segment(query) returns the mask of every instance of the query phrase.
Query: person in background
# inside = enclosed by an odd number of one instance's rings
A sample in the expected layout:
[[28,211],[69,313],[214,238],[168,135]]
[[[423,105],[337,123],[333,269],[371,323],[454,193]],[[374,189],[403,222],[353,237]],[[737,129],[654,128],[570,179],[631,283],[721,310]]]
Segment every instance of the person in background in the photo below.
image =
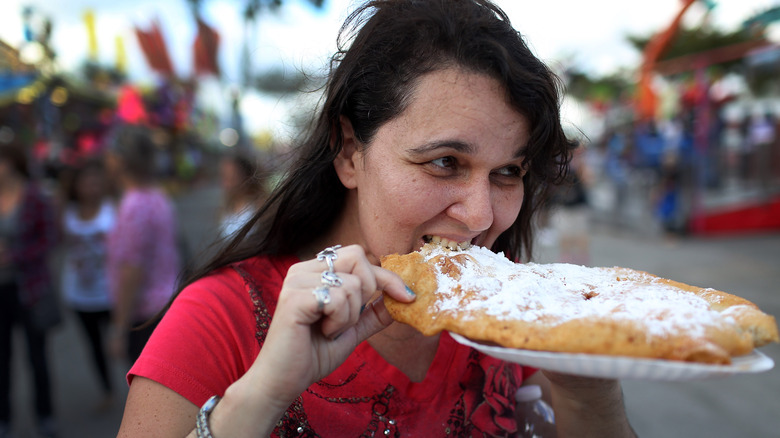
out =
[[584,146],[580,146],[574,150],[569,172],[564,182],[555,188],[551,208],[552,220],[558,238],[559,252],[558,262],[586,265],[590,263],[590,245],[589,241],[590,225],[590,208],[588,198],[588,187],[592,180],[591,173],[585,155],[587,151]]
[[103,411],[112,405],[114,392],[104,345],[104,334],[111,317],[111,303],[106,265],[107,261],[107,238],[116,221],[116,208],[108,190],[109,186],[102,159],[95,157],[83,161],[67,171],[63,184],[64,205],[62,211],[61,226],[63,238],[61,248],[62,254],[61,288],[66,304],[74,311],[88,341],[93,364],[97,370],[103,396],[96,410]]
[[264,199],[264,190],[257,172],[257,166],[255,160],[246,154],[230,154],[221,159],[219,169],[220,181],[223,194],[223,204],[219,220],[219,233],[224,238],[228,238],[250,219]]
[[57,303],[49,261],[49,257],[57,242],[56,221],[52,202],[31,178],[24,149],[12,144],[0,145],[0,437],[10,436],[11,426],[11,361],[13,328],[17,323],[21,325],[25,334],[26,348],[34,379],[35,417],[40,434],[46,437],[56,437],[56,427],[53,412],[50,371],[47,352],[47,338],[52,322],[40,320],[34,311],[46,300],[52,300]]
[[750,156],[750,161],[749,165],[751,182],[759,189],[762,196],[766,197],[770,197],[770,184],[772,169],[772,146],[776,137],[776,123],[772,114],[768,112],[760,112],[752,115],[750,120],[748,137]]
[[350,15],[343,28],[320,110],[285,177],[257,213],[226,246],[187,278],[128,377],[130,386],[119,437],[147,437],[349,436],[517,436],[515,393],[521,385],[539,384],[554,409],[559,436],[621,437],[634,436],[625,414],[619,381],[587,378],[533,369],[488,356],[455,341],[447,332],[427,337],[406,324],[394,323],[383,304],[382,293],[406,303],[416,298],[397,275],[378,266],[382,255],[410,253],[435,238],[487,247],[517,260],[531,257],[533,214],[539,203],[539,190],[563,179],[571,150],[560,123],[560,81],[530,50],[502,10],[487,0],[372,0]]
[[132,363],[136,360],[154,329],[154,324],[144,324],[163,308],[174,290],[179,268],[175,211],[170,199],[157,185],[155,166],[155,147],[146,128],[130,125],[120,125],[111,135],[105,157],[108,174],[115,178],[121,194],[115,226],[108,235],[108,263],[109,285],[113,301],[113,311],[108,341],[113,355],[126,357]]

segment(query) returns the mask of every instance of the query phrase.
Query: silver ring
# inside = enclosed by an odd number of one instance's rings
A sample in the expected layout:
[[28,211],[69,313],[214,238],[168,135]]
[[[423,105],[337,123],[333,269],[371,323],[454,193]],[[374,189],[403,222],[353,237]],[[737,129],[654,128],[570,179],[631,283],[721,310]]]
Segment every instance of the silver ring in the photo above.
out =
[[325,261],[327,265],[330,272],[335,272],[334,261],[338,259],[338,255],[336,252],[337,249],[341,248],[341,245],[337,245],[330,247],[326,248],[318,253],[316,257],[320,261]]
[[343,280],[334,272],[326,270],[322,272],[321,277],[322,284],[331,287],[339,287],[343,285]]
[[324,306],[330,303],[331,299],[328,287],[322,286],[312,290],[312,293],[317,301],[318,306],[318,310],[323,310]]

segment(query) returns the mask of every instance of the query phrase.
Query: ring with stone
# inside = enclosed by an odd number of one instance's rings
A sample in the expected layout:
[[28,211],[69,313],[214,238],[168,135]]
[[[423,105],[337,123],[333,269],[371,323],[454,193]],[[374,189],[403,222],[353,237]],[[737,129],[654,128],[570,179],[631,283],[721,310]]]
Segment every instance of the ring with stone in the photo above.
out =
[[324,306],[330,303],[331,299],[328,287],[326,286],[322,286],[316,288],[312,290],[312,294],[313,294],[317,302],[318,306],[318,310],[323,310]]
[[343,281],[335,272],[326,270],[322,272],[321,277],[322,284],[326,286],[333,287],[339,287],[343,285]]
[[341,248],[341,245],[337,245],[330,247],[326,248],[318,253],[316,256],[317,260],[325,261],[327,265],[330,272],[335,272],[334,261],[338,258],[338,254],[336,252],[337,249]]

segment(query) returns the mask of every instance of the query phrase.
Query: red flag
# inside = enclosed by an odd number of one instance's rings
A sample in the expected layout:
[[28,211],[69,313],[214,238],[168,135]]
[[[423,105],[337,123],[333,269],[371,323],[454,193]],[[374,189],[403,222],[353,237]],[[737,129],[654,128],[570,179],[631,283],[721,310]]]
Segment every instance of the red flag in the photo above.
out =
[[171,60],[164,40],[160,28],[159,22],[156,19],[152,24],[150,29],[145,31],[135,27],[135,32],[142,50],[150,67],[154,70],[166,76],[174,76],[174,72]]
[[193,46],[194,71],[196,75],[207,75],[211,74],[220,77],[220,71],[217,59],[217,55],[220,37],[218,33],[204,22],[198,16],[196,19],[198,31]]

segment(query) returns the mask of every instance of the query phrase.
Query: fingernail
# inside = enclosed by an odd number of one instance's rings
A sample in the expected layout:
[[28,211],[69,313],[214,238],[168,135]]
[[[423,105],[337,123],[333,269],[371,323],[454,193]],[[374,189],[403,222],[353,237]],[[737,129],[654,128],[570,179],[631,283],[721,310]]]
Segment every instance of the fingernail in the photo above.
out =
[[407,292],[410,296],[415,297],[416,295],[413,290],[412,290],[407,286],[405,286]]
[[364,305],[361,305],[359,313],[362,314],[364,311],[366,307],[366,304],[362,304]]

